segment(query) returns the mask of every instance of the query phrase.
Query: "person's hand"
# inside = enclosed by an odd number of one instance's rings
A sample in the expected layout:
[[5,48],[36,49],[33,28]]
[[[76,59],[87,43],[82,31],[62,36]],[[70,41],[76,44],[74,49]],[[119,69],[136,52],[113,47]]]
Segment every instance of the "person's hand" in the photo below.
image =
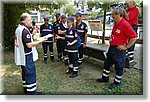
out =
[[37,29],[34,29],[32,33],[33,37],[37,32]]
[[67,46],[71,46],[72,44],[72,42],[71,44],[68,40],[67,42]]
[[44,36],[45,37],[40,37],[39,41],[42,42],[46,41],[48,38]]
[[56,35],[55,38],[56,40],[61,38],[59,37],[61,36]]
[[126,45],[121,45],[116,48],[120,51],[123,50],[127,50],[127,49]]
[[86,44],[83,44],[83,48],[87,47],[86,46]]

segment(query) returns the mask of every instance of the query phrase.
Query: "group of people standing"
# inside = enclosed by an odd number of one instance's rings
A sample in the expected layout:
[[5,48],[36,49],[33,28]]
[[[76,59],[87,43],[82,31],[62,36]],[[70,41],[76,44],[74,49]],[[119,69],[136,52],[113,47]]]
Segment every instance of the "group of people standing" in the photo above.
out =
[[66,66],[67,65],[69,64],[69,67],[66,73],[66,74],[70,74],[69,78],[73,78],[78,76],[78,73],[79,65],[81,65],[83,60],[84,49],[86,44],[87,38],[87,33],[88,29],[86,24],[81,20],[81,13],[77,12],[75,16],[76,20],[76,22],[73,21],[75,21],[73,17],[71,17],[71,16],[67,18],[65,15],[60,15],[60,13],[57,13],[56,16],[56,20],[53,25],[51,24],[49,24],[49,20],[48,17],[45,17],[44,20],[44,24],[40,26],[40,29],[41,37],[45,36],[49,34],[50,34],[54,35],[52,36],[46,41],[42,43],[42,45],[44,53],[44,62],[47,63],[48,53],[47,55],[48,46],[49,48],[50,54],[50,58],[52,62],[54,62],[53,45],[54,40],[56,41],[57,53],[58,57],[57,60],[58,62],[63,59]]
[[[68,72],[67,70],[66,74],[70,74],[68,78],[74,78],[78,76],[79,65],[81,65],[83,60],[84,49],[86,45],[87,39],[87,33],[88,29],[86,24],[81,20],[81,13],[77,12],[75,16],[76,20],[76,22],[74,22],[74,18],[72,17],[68,17],[68,18],[64,15],[60,15],[58,12],[56,15],[56,21],[53,25],[49,24],[49,20],[46,16],[44,19],[44,24],[40,26],[40,30],[41,36],[39,40],[34,42],[32,37],[36,29],[34,29],[32,33],[29,29],[32,25],[31,16],[27,13],[23,13],[20,18],[21,22],[17,28],[15,34],[15,61],[16,65],[21,65],[22,71],[22,80],[25,94],[37,94],[36,89],[36,76],[35,65],[34,60],[35,62],[38,58],[38,54],[36,50],[35,46],[41,43],[42,43],[43,50],[44,54],[44,62],[47,63],[48,55],[47,51],[49,46],[49,48],[51,61],[54,62],[53,43],[55,39],[56,41],[58,60],[56,61],[60,61],[63,58],[64,61],[67,66],[69,64]],[[126,51],[132,47],[135,43],[137,36],[136,30],[137,25],[137,21],[138,13],[134,13],[137,12],[137,7],[133,6],[134,4],[133,0],[128,0],[127,5],[129,9],[126,13],[123,9],[119,7],[115,7],[112,11],[112,16],[114,20],[114,26],[112,30],[112,34],[110,38],[110,45],[109,49],[107,53],[107,57],[104,63],[104,67],[102,75],[102,77],[96,80],[99,83],[105,82],[109,82],[109,77],[110,69],[114,63],[115,67],[116,73],[114,81],[109,87],[109,89],[113,89],[121,85],[121,81],[123,77],[123,70],[125,66],[126,56]],[[136,16],[134,15],[137,14]]]

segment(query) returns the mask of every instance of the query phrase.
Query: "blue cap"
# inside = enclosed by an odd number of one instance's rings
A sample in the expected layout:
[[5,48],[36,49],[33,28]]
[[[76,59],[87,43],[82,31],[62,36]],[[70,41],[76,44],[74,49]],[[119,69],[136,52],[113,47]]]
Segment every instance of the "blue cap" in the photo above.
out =
[[80,16],[83,15],[79,12],[77,12],[75,16]]
[[49,18],[48,17],[44,17],[44,20],[49,20]]
[[56,13],[55,17],[56,16],[61,16],[61,14],[60,13]]
[[67,17],[64,15],[61,16],[62,20],[63,19]]
[[67,22],[74,22],[74,18],[72,17],[68,17]]

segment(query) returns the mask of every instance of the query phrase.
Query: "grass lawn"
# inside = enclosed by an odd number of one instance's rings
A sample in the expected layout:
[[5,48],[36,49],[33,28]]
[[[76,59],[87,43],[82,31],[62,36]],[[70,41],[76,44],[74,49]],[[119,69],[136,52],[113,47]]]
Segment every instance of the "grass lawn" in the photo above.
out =
[[[108,83],[101,83],[101,84],[96,82],[96,79],[100,77],[103,69],[103,62],[96,62],[92,59],[88,57],[85,58],[83,63],[80,68],[79,76],[73,79],[71,79],[65,74],[65,70],[66,72],[68,66],[64,66],[63,62],[59,62],[55,61],[53,64],[49,59],[47,64],[44,64],[43,59],[43,52],[41,48],[41,45],[38,45],[37,47],[39,54],[39,59],[36,63],[37,81],[37,91],[42,91],[43,94],[84,94],[99,95],[103,94],[104,95],[142,95],[143,93],[143,72],[139,70],[135,69],[125,69],[124,73],[123,82],[122,86],[119,88],[110,92],[108,89],[109,84],[113,81],[115,73],[115,72],[114,68],[112,68],[110,76],[110,82]],[[14,60],[14,52],[12,51],[7,51],[2,55],[4,55],[4,59],[2,67],[0,70],[0,75],[3,79],[3,93],[1,94],[23,94],[23,91],[21,77],[21,71],[20,67],[15,65]],[[57,53],[55,48],[55,57]]]

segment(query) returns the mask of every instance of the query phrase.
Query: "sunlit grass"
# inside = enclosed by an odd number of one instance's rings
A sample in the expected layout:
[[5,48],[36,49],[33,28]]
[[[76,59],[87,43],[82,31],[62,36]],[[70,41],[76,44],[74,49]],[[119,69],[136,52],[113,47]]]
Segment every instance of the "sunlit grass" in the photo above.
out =
[[[66,69],[67,71],[67,66],[64,65],[63,62],[59,62],[55,61],[53,64],[48,58],[48,62],[46,65],[43,61],[43,52],[40,45],[37,47],[39,54],[39,59],[36,63],[37,81],[37,91],[42,91],[43,94],[80,94],[78,95],[85,94],[89,94],[96,95],[94,94],[102,95],[100,94],[107,95],[128,95],[132,94],[137,95],[142,95],[143,93],[143,75],[142,71],[135,69],[125,69],[123,80],[123,83],[121,87],[115,90],[110,91],[109,92],[108,87],[113,80],[115,75],[115,72],[114,67],[111,71],[110,78],[110,82],[108,83],[104,83],[100,84],[96,82],[96,79],[100,77],[103,69],[103,62],[96,62],[90,58],[86,57],[83,64],[80,68],[79,76],[73,79],[70,79],[65,73]],[[14,56],[13,51],[6,51],[8,52],[4,52],[4,59],[2,67],[2,69],[0,69],[0,76],[2,76],[3,80],[3,93],[1,94],[23,94],[23,91],[21,77],[21,71],[20,67],[15,65],[14,60]],[[55,55],[55,59],[57,58],[56,55],[57,57],[56,48],[54,51]]]

